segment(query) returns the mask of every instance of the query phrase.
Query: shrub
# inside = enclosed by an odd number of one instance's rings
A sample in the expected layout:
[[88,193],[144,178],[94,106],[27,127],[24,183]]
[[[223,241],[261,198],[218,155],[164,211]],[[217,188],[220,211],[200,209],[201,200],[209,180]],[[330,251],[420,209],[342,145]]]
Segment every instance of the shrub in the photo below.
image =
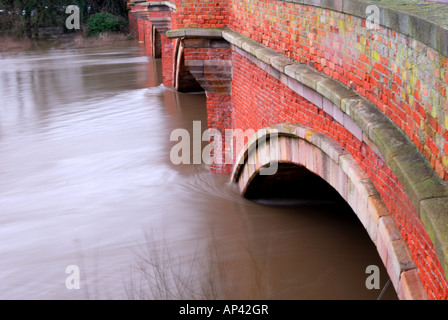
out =
[[95,14],[90,17],[88,21],[88,27],[87,32],[89,36],[94,36],[104,32],[112,33],[116,33],[125,32],[128,23],[124,19],[105,12]]

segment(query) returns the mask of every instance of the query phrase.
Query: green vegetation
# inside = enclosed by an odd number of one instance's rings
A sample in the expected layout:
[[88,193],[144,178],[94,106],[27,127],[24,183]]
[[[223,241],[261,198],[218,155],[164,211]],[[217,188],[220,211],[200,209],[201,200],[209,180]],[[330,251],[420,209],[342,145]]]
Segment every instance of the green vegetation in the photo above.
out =
[[102,12],[93,15],[89,18],[88,23],[87,34],[90,36],[95,36],[101,33],[107,32],[108,33],[124,33],[127,29],[128,24],[126,20],[122,18],[107,12]]
[[[127,14],[126,7],[126,0],[0,0],[0,34],[17,38],[37,39],[39,35],[39,29],[44,28],[53,27],[60,28],[61,32],[72,32],[65,28],[65,21],[69,15],[65,11],[66,7],[70,5],[77,5],[80,9],[80,14],[82,29],[86,31],[86,26],[90,18],[100,13],[109,13],[117,18],[106,20],[110,21],[105,25],[106,31],[114,30],[125,31],[125,27]],[[111,23],[111,21],[121,21],[118,23]]]

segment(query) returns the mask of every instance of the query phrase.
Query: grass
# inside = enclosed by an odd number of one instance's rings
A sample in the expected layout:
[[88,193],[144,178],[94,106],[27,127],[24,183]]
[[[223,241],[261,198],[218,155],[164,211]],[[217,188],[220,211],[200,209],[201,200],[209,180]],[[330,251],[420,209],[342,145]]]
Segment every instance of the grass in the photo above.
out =
[[[131,40],[131,35],[119,33],[102,33],[96,36],[88,37],[81,33],[75,33],[77,34],[63,36],[56,42],[58,47],[64,49],[93,48],[98,47],[107,46],[119,41]],[[15,52],[25,50],[31,48],[35,41],[25,38],[18,38],[7,35],[0,35],[0,52]]]
[[226,260],[220,257],[216,239],[204,250],[197,250],[193,256],[173,256],[170,249],[165,242],[156,241],[151,236],[147,236],[145,245],[140,252],[136,254],[135,268],[131,274],[131,280],[125,288],[128,299],[133,300],[252,300],[270,299],[262,270],[256,267],[252,274],[252,279],[246,279],[242,288],[240,271],[230,258]]
[[120,41],[130,40],[130,36],[126,34],[116,33],[102,33],[96,36],[90,37],[85,36],[81,33],[77,33],[70,42],[60,46],[66,48],[75,48],[73,49],[82,48],[89,48],[105,46],[109,45],[115,42]]
[[16,38],[11,36],[5,35],[0,35],[0,52],[7,52],[18,51],[28,49],[32,46],[33,42],[31,40],[24,38]]

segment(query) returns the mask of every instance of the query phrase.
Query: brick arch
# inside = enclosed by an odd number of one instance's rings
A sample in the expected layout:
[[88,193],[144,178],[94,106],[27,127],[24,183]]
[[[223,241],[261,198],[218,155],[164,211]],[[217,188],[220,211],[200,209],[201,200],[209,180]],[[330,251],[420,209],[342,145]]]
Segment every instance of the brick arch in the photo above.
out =
[[418,271],[409,249],[402,237],[391,215],[374,185],[366,173],[349,152],[328,136],[306,126],[294,124],[279,124],[262,129],[250,139],[238,156],[230,179],[238,185],[240,191],[244,196],[256,176],[260,174],[260,170],[276,163],[291,164],[305,168],[324,180],[335,189],[354,211],[374,243],[385,266],[394,287],[400,299],[426,299],[427,296],[418,275]]

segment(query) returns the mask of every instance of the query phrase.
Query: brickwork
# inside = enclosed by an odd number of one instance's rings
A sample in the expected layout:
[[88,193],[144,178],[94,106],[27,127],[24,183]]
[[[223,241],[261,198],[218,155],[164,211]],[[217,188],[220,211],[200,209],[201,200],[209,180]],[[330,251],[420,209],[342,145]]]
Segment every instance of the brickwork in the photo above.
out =
[[178,28],[189,27],[216,28],[225,28],[229,23],[229,9],[227,0],[190,0],[186,1],[180,0],[175,0],[174,2],[177,8],[177,13],[176,17]]
[[234,52],[232,56],[233,72],[232,90],[234,127],[244,130],[251,129],[256,130],[279,123],[297,123],[306,125],[319,131],[339,142],[345,149],[349,151],[369,176],[395,220],[403,238],[409,247],[419,270],[419,274],[429,298],[438,299],[447,299],[448,286],[445,277],[431,241],[415,211],[398,180],[390,169],[378,155],[367,145],[355,137],[345,128],[322,110],[294,92],[278,80],[274,78],[240,55]]
[[153,57],[154,56],[153,45],[153,29],[152,24],[149,20],[145,20],[144,23],[144,32],[145,52],[148,57],[149,56]]
[[441,177],[448,182],[448,58],[430,47],[390,29],[382,27],[378,30],[370,30],[365,27],[366,20],[336,11],[282,1],[262,0],[230,0],[230,28],[241,33],[302,63],[307,64],[341,82],[372,102],[389,117],[403,130],[430,162],[432,166]]
[[[208,127],[218,129],[222,137],[221,145],[225,147],[225,129],[232,129],[233,121],[233,111],[231,85],[231,62],[232,53],[228,44],[223,49],[221,45],[216,45],[216,41],[205,39],[189,39],[184,41],[184,57],[186,62],[190,62],[190,68],[191,72],[198,82],[205,90],[207,98],[207,111]],[[223,148],[219,164],[212,164],[211,169],[214,173],[223,174],[230,174],[232,168],[232,164],[225,164],[225,155],[230,151]],[[193,61],[198,63],[191,63]]]

